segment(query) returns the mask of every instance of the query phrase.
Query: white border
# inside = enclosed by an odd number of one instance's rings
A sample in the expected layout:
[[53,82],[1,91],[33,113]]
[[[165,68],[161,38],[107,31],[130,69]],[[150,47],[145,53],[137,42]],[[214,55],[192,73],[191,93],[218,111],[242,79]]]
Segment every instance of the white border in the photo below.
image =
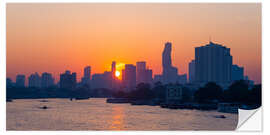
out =
[[[172,3],[181,2],[186,3],[199,2],[199,3],[203,2],[226,3],[231,3],[262,2],[262,16],[263,20],[262,25],[262,58],[263,56],[262,63],[262,75],[263,93],[263,121],[262,126],[266,125],[270,125],[268,121],[270,112],[265,103],[270,103],[270,98],[264,98],[264,95],[270,96],[270,86],[266,77],[270,74],[270,70],[269,72],[270,67],[268,58],[270,58],[270,53],[267,52],[270,51],[270,28],[270,22],[269,18],[270,8],[270,2],[267,0],[264,1],[260,0],[199,0],[0,0],[0,62],[0,122],[0,134],[16,135],[20,134],[23,135],[42,135],[55,134],[60,135],[64,134],[67,135],[78,134],[82,135],[91,134],[115,134],[119,135],[128,133],[129,134],[137,134],[141,135],[148,134],[165,134],[174,135],[183,134],[201,135],[202,133],[211,135],[222,134],[220,135],[229,134],[251,134],[255,132],[239,132],[229,131],[225,132],[215,131],[198,131],[200,132],[192,131],[162,131],[158,132],[152,131],[138,131],[134,132],[126,131],[119,132],[109,131],[30,131],[6,131],[6,85],[6,23],[6,3],[90,3],[88,2],[99,3],[114,2],[119,3],[123,2],[128,3],[138,2],[149,3]],[[263,128],[263,132],[256,132],[258,134],[269,134],[269,128]]]

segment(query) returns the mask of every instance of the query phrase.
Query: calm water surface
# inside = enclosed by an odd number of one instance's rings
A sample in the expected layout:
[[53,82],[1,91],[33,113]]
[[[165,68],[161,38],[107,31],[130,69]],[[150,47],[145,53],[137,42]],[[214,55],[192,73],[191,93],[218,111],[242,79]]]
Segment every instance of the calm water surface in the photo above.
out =
[[[134,106],[127,104],[112,104],[106,103],[106,99],[92,98],[88,100],[71,101],[68,99],[47,99],[49,102],[40,102],[42,99],[22,99],[7,103],[7,130],[232,130],[236,129],[238,116],[237,114],[222,113],[214,111],[184,110],[174,110],[161,108],[158,106]],[[225,115],[226,119],[215,118],[216,115]],[[47,109],[41,109],[39,108],[45,105],[49,108]]]

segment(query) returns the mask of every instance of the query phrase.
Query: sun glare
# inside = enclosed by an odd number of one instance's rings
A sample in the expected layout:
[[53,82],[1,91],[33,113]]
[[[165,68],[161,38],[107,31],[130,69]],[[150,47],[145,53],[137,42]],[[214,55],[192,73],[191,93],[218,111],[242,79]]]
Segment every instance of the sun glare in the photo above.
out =
[[119,71],[115,71],[115,75],[116,77],[120,77],[120,72]]

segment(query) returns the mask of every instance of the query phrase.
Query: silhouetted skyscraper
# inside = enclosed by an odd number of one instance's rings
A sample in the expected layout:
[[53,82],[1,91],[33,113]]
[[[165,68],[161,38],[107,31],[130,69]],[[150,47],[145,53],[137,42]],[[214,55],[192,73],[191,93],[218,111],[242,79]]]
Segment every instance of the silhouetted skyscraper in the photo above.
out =
[[35,74],[31,74],[28,78],[28,87],[32,87],[39,88],[41,87],[41,79],[38,73],[36,72]]
[[43,74],[42,72],[41,83],[42,88],[46,88],[51,87],[54,85],[54,78],[53,78],[51,73],[44,72]]
[[195,80],[195,60],[192,60],[189,64],[189,83],[193,83]]
[[145,83],[152,84],[153,80],[153,74],[151,69],[146,69],[145,72],[145,76],[146,80],[145,78]]
[[86,66],[84,69],[84,76],[82,78],[82,83],[84,84],[88,84],[86,85],[90,86],[91,74],[91,67],[90,66]]
[[136,66],[135,66],[131,64],[126,64],[122,74],[123,75],[122,77],[123,83],[127,89],[128,91],[129,89],[129,91],[134,89],[136,86]]
[[152,75],[152,71],[151,69],[147,69],[146,66],[146,62],[144,61],[138,61],[140,62],[136,62],[136,84],[142,83],[146,83],[151,84],[153,80]]
[[240,80],[244,80],[244,68],[242,67],[237,66],[239,65],[232,65],[232,76],[231,74],[232,78],[232,81]]
[[76,86],[76,74],[75,72],[71,74],[71,72],[67,70],[65,73],[61,74],[60,75],[60,88],[69,89],[75,88]]
[[86,66],[84,69],[84,77],[88,79],[91,79],[91,67],[90,66]]
[[231,81],[232,57],[230,53],[230,48],[225,48],[227,47],[217,44],[212,43],[214,42],[210,42],[210,43],[204,46],[198,47],[195,48],[195,76],[196,82],[200,84],[204,84],[208,82],[213,82],[217,83],[221,85],[226,85],[230,83]]
[[102,74],[93,74],[91,84],[92,84],[91,87],[94,88],[111,88],[111,81],[112,83],[111,79],[112,80],[111,76],[111,72],[106,71]]
[[116,62],[114,60],[111,65],[111,70],[113,78],[115,77],[116,67]]
[[16,87],[25,87],[25,75],[19,74],[16,76]]
[[162,63],[163,71],[162,75],[163,83],[167,84],[168,83],[176,83],[177,81],[178,76],[178,72],[177,68],[176,68],[172,66],[171,53],[172,44],[170,42],[166,42],[168,43],[165,43],[165,47],[162,54]]

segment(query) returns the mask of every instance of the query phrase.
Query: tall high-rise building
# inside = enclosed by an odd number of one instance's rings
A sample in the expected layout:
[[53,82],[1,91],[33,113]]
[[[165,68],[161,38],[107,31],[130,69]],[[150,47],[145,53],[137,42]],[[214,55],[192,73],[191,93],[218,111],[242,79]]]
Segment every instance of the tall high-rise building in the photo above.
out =
[[172,66],[171,53],[172,44],[170,42],[166,42],[168,43],[165,43],[165,47],[162,54],[162,68],[163,66],[162,79],[163,81],[162,82],[166,84],[169,83],[176,83],[177,81],[178,76],[178,72],[177,68]]
[[136,62],[136,84],[143,83],[147,82],[146,81],[146,62],[142,61],[138,62]]
[[41,81],[41,87],[44,88],[52,87],[54,84],[54,78],[53,78],[51,73],[44,72],[43,74],[42,72]]
[[214,82],[224,86],[225,85],[229,84],[231,81],[232,61],[232,57],[230,53],[230,48],[211,42],[210,41],[207,45],[195,48],[195,78],[196,82],[200,84],[204,84],[210,82]]
[[136,66],[135,66],[131,64],[126,64],[122,74],[122,80],[124,85],[127,89],[129,91],[133,90],[136,86]]
[[195,60],[192,60],[189,64],[189,83],[193,83],[195,80]]
[[84,77],[83,75],[81,82],[82,80],[82,84],[86,84],[90,86],[91,74],[91,67],[90,66],[86,66],[84,69]]
[[91,83],[91,85],[92,83],[91,88],[105,88],[110,89],[112,86],[111,82],[112,84],[111,72],[106,71],[102,74],[93,74]]
[[116,62],[114,60],[111,65],[111,68],[112,76],[115,77],[116,67]]
[[145,83],[152,84],[153,82],[153,74],[151,69],[146,69],[145,72],[145,76],[146,80],[145,78]]
[[15,86],[18,87],[25,87],[25,75],[19,74],[16,76],[16,82]]
[[244,68],[242,67],[237,66],[239,65],[232,65],[232,71],[231,78],[232,76],[232,81],[240,80],[244,80]]
[[86,66],[84,69],[84,77],[88,79],[88,78],[91,79],[91,67],[90,66]]
[[41,87],[41,79],[38,73],[37,72],[33,74],[31,74],[28,78],[28,87],[32,87],[39,88]]
[[76,74],[74,71],[71,75],[71,72],[67,70],[65,73],[60,74],[60,88],[69,89],[77,88],[76,87],[76,83],[77,85],[76,78]]

